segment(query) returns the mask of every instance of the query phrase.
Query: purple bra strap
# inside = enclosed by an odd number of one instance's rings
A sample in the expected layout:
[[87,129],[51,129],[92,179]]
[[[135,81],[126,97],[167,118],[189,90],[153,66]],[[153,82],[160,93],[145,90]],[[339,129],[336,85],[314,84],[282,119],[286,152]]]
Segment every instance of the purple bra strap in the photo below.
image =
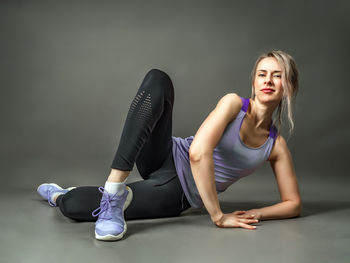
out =
[[243,102],[242,109],[244,112],[248,112],[246,111],[248,110],[250,101],[249,98],[247,98],[241,97],[242,102]]
[[277,135],[277,128],[272,124],[270,128],[270,131],[269,136],[275,140]]

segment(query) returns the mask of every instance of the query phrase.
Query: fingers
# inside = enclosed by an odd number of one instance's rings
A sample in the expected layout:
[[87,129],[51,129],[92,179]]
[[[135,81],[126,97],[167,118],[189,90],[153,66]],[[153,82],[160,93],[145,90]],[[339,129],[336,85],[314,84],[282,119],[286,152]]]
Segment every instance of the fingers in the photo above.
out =
[[236,211],[232,213],[235,215],[241,215],[245,213],[247,211]]
[[246,224],[250,224],[257,223],[260,221],[256,219],[239,219],[239,222],[245,223]]
[[243,219],[239,219],[239,221],[238,225],[243,228],[252,230],[256,229],[256,226],[248,225],[250,224],[257,223],[260,221],[256,219],[247,219],[241,218]]
[[251,230],[255,230],[256,228],[256,226],[249,225],[241,222],[237,224],[239,225],[239,226],[243,228]]
[[224,214],[223,218],[221,219],[219,223],[216,223],[217,226],[226,228],[233,227],[239,227],[247,229],[256,229],[256,226],[250,225],[251,224],[258,223],[259,221],[258,219],[254,218],[254,215],[247,215],[248,218],[242,218],[238,215],[240,215],[246,212],[244,211],[236,211],[236,212],[228,214]]
[[240,218],[244,218],[248,219],[251,218],[255,218],[255,215],[253,214],[243,214],[245,215],[241,215],[237,216]]

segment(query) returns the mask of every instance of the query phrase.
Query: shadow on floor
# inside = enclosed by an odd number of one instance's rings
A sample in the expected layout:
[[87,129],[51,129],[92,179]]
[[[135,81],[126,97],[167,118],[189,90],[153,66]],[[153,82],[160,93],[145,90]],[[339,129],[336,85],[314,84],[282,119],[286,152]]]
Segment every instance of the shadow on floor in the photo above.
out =
[[[346,209],[350,209],[350,201],[330,201],[303,201],[303,209],[301,217],[306,217],[314,215],[317,215],[325,213],[333,212]],[[238,210],[247,210],[255,208],[259,208],[269,206],[277,204],[273,202],[220,202],[221,207],[224,213],[232,212]],[[205,210],[201,212],[201,213],[205,213]]]
[[[176,225],[190,225],[194,224],[198,227],[199,226],[203,226],[207,227],[210,225],[209,218],[207,212],[204,208],[198,209],[193,209],[191,208],[183,213],[180,217],[164,218],[160,219],[142,220],[132,220],[128,221],[132,224],[132,228],[128,231],[128,235],[133,235],[134,233],[138,233],[150,230],[150,229],[155,228],[170,227]],[[300,218],[305,218],[311,216],[343,210],[350,209],[350,202],[346,201],[305,201],[303,204],[303,210],[302,214]],[[246,210],[274,205],[274,202],[227,202],[223,201],[219,203],[224,213],[228,213],[233,212],[237,210]]]

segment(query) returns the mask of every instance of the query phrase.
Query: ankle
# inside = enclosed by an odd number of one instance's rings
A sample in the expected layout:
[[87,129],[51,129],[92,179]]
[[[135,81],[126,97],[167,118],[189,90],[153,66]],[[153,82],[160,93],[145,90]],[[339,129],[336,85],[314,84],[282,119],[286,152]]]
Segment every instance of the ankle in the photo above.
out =
[[63,195],[63,193],[56,192],[58,193],[54,193],[51,198],[51,201],[55,204],[57,204],[57,200],[59,196]]
[[107,180],[109,182],[118,182],[116,183],[124,182],[127,178],[130,172],[131,171],[124,171],[116,169],[112,169]]
[[125,181],[120,183],[106,181],[105,183],[104,190],[108,192],[106,193],[112,194],[116,194],[120,196],[123,195],[125,190],[126,190],[126,186]]

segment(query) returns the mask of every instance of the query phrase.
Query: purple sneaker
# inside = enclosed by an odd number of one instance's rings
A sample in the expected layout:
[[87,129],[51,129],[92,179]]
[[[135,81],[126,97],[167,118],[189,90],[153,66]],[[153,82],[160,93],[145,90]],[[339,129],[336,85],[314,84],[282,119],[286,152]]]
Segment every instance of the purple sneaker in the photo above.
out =
[[120,197],[116,194],[109,194],[103,187],[99,187],[99,191],[103,194],[100,205],[100,207],[93,211],[92,214],[94,217],[98,216],[98,219],[95,224],[95,238],[99,240],[112,241],[121,239],[127,230],[127,226],[124,217],[124,210],[128,207],[131,202],[133,196],[132,191],[130,187],[126,186],[126,189]]
[[59,185],[52,183],[45,183],[38,186],[37,191],[45,200],[48,200],[49,204],[49,205],[54,207],[57,206],[55,202],[53,202],[52,198],[54,194],[59,193],[60,193],[64,194],[73,189],[77,187],[72,187],[65,189],[61,188]]

